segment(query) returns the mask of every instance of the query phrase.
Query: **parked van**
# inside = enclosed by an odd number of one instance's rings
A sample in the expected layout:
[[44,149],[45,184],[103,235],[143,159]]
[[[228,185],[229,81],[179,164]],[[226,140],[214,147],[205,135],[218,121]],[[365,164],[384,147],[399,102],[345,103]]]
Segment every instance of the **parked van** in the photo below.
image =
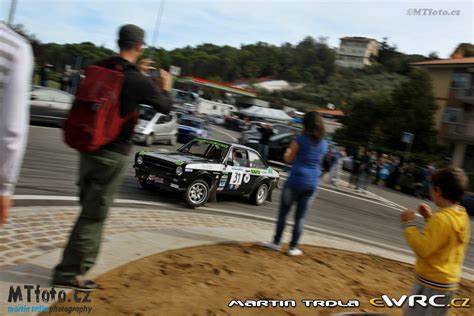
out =
[[158,112],[150,106],[146,105],[140,105],[139,110],[139,119],[134,132],[134,141],[137,142],[142,143],[146,146],[150,146],[157,142],[165,142],[171,145],[175,145],[177,142],[178,131],[177,126],[177,115],[172,112],[167,115]]

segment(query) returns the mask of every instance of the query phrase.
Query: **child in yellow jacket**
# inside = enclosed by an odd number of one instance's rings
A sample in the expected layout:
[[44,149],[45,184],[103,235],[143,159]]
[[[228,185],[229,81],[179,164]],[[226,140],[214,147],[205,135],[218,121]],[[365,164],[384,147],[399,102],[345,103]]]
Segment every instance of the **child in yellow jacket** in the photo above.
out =
[[415,253],[417,258],[415,268],[417,283],[414,288],[412,295],[424,295],[428,297],[438,296],[434,302],[438,305],[446,305],[442,307],[429,305],[425,307],[418,305],[406,309],[405,315],[429,316],[446,315],[450,303],[459,284],[463,262],[470,236],[470,228],[468,215],[464,208],[459,205],[468,186],[468,179],[462,169],[451,167],[435,171],[432,177],[432,198],[439,210],[433,214],[429,206],[425,204],[421,204],[418,209],[419,214],[425,219],[426,225],[423,232],[419,232],[414,223],[415,213],[409,209],[405,210],[401,215],[406,240]]

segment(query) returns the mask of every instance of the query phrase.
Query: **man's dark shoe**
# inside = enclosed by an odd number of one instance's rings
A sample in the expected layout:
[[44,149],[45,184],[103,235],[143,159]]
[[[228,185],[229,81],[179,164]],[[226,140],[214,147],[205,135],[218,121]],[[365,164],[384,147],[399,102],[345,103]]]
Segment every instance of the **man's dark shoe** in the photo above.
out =
[[91,280],[80,280],[76,278],[69,278],[67,279],[56,279],[52,281],[52,285],[53,287],[64,288],[75,289],[81,291],[92,291],[98,288],[98,284]]

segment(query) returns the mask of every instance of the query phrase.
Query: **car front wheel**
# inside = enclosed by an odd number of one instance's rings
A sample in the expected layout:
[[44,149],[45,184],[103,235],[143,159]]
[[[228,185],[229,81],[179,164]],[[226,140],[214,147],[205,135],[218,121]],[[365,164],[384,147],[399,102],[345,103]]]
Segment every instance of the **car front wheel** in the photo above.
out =
[[171,146],[175,146],[177,143],[177,135],[173,135],[170,140],[169,143]]
[[209,197],[209,185],[203,180],[199,179],[192,182],[188,187],[185,193],[185,200],[187,205],[192,208],[196,208],[206,203]]
[[154,138],[153,134],[149,134],[151,135],[147,135],[144,142],[144,145],[148,147],[152,146],[154,142]]
[[250,199],[252,203],[258,206],[263,205],[265,202],[267,198],[269,192],[269,188],[267,184],[263,183],[261,184],[260,184],[251,196]]

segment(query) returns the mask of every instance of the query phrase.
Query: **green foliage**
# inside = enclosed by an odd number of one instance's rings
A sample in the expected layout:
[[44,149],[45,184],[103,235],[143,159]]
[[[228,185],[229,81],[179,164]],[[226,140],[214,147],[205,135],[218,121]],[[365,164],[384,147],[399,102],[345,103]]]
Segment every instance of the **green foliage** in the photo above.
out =
[[381,90],[369,90],[368,92],[356,93],[352,104],[348,106],[344,121],[345,126],[336,133],[336,141],[343,143],[371,146],[385,146],[390,143],[390,149],[401,152],[405,150],[407,144],[401,143],[401,136],[403,132],[409,132],[415,135],[414,142],[412,148],[414,152],[440,155],[445,150],[436,144],[436,133],[434,129],[434,116],[437,109],[433,94],[431,80],[425,71],[413,70],[409,73],[407,81],[402,81],[391,93]]
[[451,56],[454,58],[470,57],[474,57],[474,44],[468,43],[462,43],[458,45],[458,46],[454,51]]
[[385,119],[383,126],[383,132],[385,136],[384,142],[392,144],[401,149],[404,145],[399,143],[402,132],[409,132],[415,134],[413,148],[422,152],[432,152],[436,143],[434,125],[434,116],[437,110],[437,106],[435,102],[431,80],[428,74],[424,71],[416,70],[412,70],[409,74],[409,81],[403,83],[393,92],[392,99],[393,104],[388,114],[389,119]]
[[[425,56],[413,54],[414,55],[407,55],[402,53],[398,51],[396,46],[392,46],[388,43],[388,39],[385,37],[380,45],[379,55],[377,61],[382,65],[389,71],[399,73],[405,75],[410,71],[410,63],[412,63],[427,60]],[[431,59],[435,59],[435,56],[431,56]]]

